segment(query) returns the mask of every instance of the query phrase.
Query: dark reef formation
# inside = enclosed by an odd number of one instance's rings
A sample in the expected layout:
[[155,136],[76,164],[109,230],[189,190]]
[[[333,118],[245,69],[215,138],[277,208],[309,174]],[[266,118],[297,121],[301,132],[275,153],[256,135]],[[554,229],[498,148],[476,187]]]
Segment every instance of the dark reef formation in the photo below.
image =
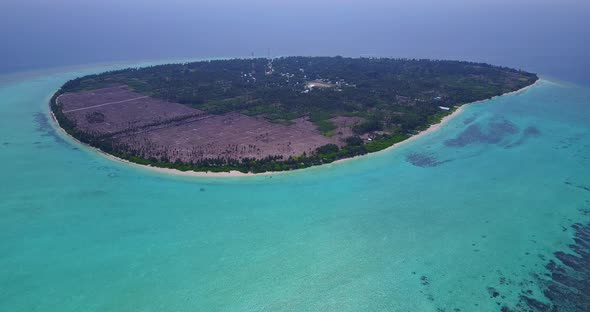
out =
[[469,117],[465,119],[464,118],[463,124],[467,125],[473,122],[476,118],[475,116],[470,116],[472,117]]
[[521,145],[525,143],[531,138],[540,137],[541,133],[539,129],[533,126],[528,126],[530,127],[525,128],[521,135],[521,137],[516,141],[506,146],[506,148],[510,148],[515,147]]
[[411,153],[407,155],[406,156],[406,160],[410,163],[416,166],[421,167],[434,167],[439,165],[451,161],[449,160],[440,161],[434,156],[430,154],[420,153]]
[[[464,120],[463,123],[467,127],[455,137],[444,141],[445,146],[453,148],[461,148],[473,144],[479,144],[496,145],[507,149],[519,146],[527,142],[529,139],[541,136],[541,132],[536,126],[529,126],[521,131],[515,123],[500,116],[496,116],[485,122],[474,122],[476,118],[472,116]],[[406,161],[418,167],[434,167],[453,160],[452,159],[444,160],[439,160],[431,153],[412,152],[406,156]]]
[[[37,126],[36,130],[41,133],[42,137],[49,137],[53,138],[56,143],[67,145],[69,146],[67,142],[61,137],[56,133],[55,129],[50,125],[49,117],[45,114],[41,112],[34,114],[33,118]],[[36,142],[33,144],[39,145],[40,142]]]
[[477,124],[472,124],[456,137],[445,141],[444,144],[450,147],[463,147],[468,145],[477,143],[490,144],[499,144],[505,137],[519,133],[518,127],[510,121],[502,117],[495,117],[487,123],[486,127],[482,128],[483,127]]
[[518,304],[514,308],[502,307],[502,311],[560,311],[585,312],[590,311],[590,223],[585,224],[577,223],[571,226],[575,230],[574,243],[569,245],[571,252],[557,251],[554,254],[558,261],[550,260],[546,266],[548,272],[544,277],[538,276],[538,282],[542,287],[543,291],[543,295],[547,298],[548,302],[542,302],[532,296],[532,292],[524,290],[520,297]]

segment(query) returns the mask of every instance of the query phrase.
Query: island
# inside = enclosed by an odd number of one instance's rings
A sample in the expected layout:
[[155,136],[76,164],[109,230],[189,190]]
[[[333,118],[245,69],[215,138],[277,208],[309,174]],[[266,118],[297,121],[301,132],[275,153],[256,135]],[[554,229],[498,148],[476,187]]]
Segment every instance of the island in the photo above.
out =
[[510,68],[460,61],[413,59],[326,57],[280,57],[213,60],[125,69],[85,76],[68,81],[51,97],[50,104],[52,114],[63,130],[76,139],[115,157],[140,164],[184,171],[256,173],[299,169],[383,150],[435,124],[464,104],[487,99],[530,86],[539,79],[536,74]]

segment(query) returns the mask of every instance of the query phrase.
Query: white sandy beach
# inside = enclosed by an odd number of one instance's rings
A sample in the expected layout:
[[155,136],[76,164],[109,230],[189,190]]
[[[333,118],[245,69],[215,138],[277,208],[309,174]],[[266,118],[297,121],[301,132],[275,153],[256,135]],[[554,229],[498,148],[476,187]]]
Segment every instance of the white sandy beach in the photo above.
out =
[[[90,149],[113,160],[136,166],[140,168],[162,173],[182,176],[203,177],[248,177],[270,175],[283,174],[295,171],[264,172],[262,173],[243,173],[239,171],[221,172],[208,172],[182,171],[175,169],[163,168],[146,165],[137,164],[114,156],[104,152],[99,149],[83,143],[68,134],[59,124],[53,113],[50,111],[52,118],[56,125],[63,134],[81,145]],[[487,99],[462,105],[450,114],[444,117],[439,123],[431,125],[429,128],[418,133],[401,142],[395,144],[378,152],[337,160],[329,164],[334,164],[352,160],[361,157],[366,157],[373,154],[391,150],[416,139],[438,130],[442,126],[463,112],[466,105],[481,103],[492,99]],[[521,93],[538,84],[543,79],[539,79],[533,84],[518,90],[503,94],[493,98]],[[308,169],[314,167],[307,167],[296,171]]]

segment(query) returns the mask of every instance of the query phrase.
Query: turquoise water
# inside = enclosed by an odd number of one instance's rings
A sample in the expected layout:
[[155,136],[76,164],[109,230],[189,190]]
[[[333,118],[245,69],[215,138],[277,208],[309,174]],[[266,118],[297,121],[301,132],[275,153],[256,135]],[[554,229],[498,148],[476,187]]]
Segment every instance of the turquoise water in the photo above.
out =
[[104,67],[3,79],[0,88],[0,311],[438,311],[499,311],[502,306],[515,307],[523,291],[532,290],[532,297],[548,303],[542,294],[545,265],[573,242],[573,223],[590,221],[586,210],[590,208],[590,89],[546,80],[525,92],[471,105],[438,131],[391,150],[344,162],[278,175],[221,179],[171,176],[115,162],[75,143],[55,130],[48,118],[47,102],[52,93],[68,78],[108,69]]

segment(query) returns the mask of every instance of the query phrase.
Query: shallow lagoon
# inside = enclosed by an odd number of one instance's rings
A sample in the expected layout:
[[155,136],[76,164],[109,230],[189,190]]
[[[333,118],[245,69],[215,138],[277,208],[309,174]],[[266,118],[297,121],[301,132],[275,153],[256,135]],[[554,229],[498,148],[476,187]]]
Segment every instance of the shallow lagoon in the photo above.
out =
[[493,311],[527,305],[526,297],[549,303],[542,294],[552,282],[546,265],[552,260],[562,265],[555,252],[569,252],[575,233],[572,224],[590,222],[590,90],[579,86],[545,80],[525,92],[471,105],[435,132],[393,149],[340,163],[283,174],[236,178],[203,178],[172,176],[116,162],[76,143],[60,133],[49,120],[47,103],[52,93],[68,78],[108,69],[104,66],[2,79],[0,93],[0,227],[0,311],[250,311],[255,310],[368,311]]

